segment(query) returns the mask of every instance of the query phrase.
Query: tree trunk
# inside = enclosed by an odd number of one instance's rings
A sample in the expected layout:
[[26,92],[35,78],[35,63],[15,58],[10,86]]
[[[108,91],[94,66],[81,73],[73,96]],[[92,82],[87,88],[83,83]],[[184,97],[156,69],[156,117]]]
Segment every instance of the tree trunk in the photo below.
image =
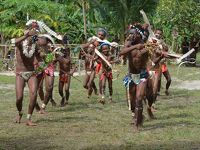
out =
[[[1,56],[0,57],[2,57],[3,59],[5,52],[5,47],[4,46],[0,46],[1,53],[0,51]],[[5,42],[4,35],[2,34],[0,34],[1,38],[1,43],[2,45],[6,43]]]
[[84,40],[88,39],[87,38],[87,32],[86,19],[85,6],[86,3],[85,0],[83,0],[82,3],[83,14],[84,24],[84,31],[85,39]]

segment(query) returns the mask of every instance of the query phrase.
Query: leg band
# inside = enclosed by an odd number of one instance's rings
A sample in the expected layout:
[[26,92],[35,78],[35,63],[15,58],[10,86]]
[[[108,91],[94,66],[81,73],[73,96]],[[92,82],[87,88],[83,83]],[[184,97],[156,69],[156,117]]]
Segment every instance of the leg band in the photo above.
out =
[[45,109],[46,105],[43,103],[41,107],[44,109]]
[[31,120],[31,114],[27,114],[27,119],[30,120]]

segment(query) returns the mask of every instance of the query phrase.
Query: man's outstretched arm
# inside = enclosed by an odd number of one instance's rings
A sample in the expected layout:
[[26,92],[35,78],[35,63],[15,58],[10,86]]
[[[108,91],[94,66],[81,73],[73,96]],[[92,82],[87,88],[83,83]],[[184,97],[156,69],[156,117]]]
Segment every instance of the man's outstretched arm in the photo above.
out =
[[125,45],[125,46],[119,54],[119,56],[128,54],[130,52],[133,50],[137,49],[141,49],[144,48],[144,44],[142,44],[130,45],[132,44],[128,41]]

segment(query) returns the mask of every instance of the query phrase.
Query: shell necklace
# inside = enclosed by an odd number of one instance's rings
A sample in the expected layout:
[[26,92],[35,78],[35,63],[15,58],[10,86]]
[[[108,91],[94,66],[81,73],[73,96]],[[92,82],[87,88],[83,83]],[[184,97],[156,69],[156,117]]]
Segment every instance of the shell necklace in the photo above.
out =
[[29,47],[28,44],[28,40],[24,40],[26,41],[23,41],[23,53],[26,57],[31,58],[32,57],[34,53],[36,48],[36,44],[34,42],[31,46],[31,50],[28,51]]

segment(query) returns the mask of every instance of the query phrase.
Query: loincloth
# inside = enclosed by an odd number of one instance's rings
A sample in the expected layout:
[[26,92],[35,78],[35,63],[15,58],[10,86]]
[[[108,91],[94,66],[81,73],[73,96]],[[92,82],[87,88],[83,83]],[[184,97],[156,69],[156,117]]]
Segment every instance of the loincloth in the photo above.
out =
[[60,73],[59,76],[59,81],[66,83],[68,82],[69,75],[65,73]]
[[130,73],[124,77],[123,81],[124,83],[124,85],[126,88],[130,86],[131,85],[135,84],[136,85],[140,84],[141,82],[145,82],[149,76],[149,74],[147,70],[143,70],[138,74],[134,74]]
[[24,72],[16,72],[16,75],[18,75],[23,78],[26,82],[30,79],[31,76],[35,76],[35,72],[33,71],[26,71]]
[[105,78],[112,79],[113,79],[112,71],[106,72],[107,71],[103,71],[100,77],[100,80],[104,80]]
[[92,72],[92,71],[85,70],[85,74],[90,76]]
[[53,63],[51,63],[47,66],[48,67],[44,69],[44,71],[45,75],[49,76],[54,77],[54,73],[55,69]]
[[166,64],[164,63],[161,65],[162,73],[167,71],[168,69]]
[[149,70],[148,68],[149,78],[152,79],[155,75],[159,75],[161,72],[161,67],[152,69]]
[[149,78],[152,79],[157,73],[158,75],[158,72],[150,70],[149,72],[148,70],[149,76]]
[[44,76],[44,72],[39,72],[36,74],[37,78],[43,77]]
[[100,71],[102,66],[103,65],[98,63],[96,66],[96,73],[97,75]]

